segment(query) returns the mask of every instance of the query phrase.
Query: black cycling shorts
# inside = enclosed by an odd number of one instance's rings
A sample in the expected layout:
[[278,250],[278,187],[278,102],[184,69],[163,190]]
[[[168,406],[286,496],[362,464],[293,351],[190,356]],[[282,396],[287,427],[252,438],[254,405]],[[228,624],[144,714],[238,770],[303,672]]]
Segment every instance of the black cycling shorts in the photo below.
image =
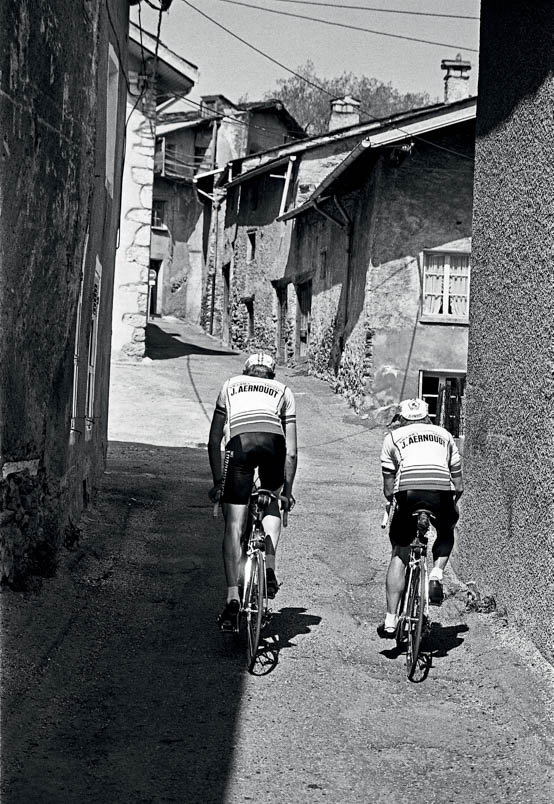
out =
[[391,523],[389,535],[392,545],[403,547],[409,545],[415,534],[415,521],[412,515],[415,510],[422,508],[430,510],[436,517],[435,525],[437,533],[437,538],[433,546],[433,555],[435,559],[441,556],[449,556],[454,543],[454,526],[458,520],[459,516],[452,492],[435,490],[408,490],[399,492],[395,495],[397,506]]
[[226,503],[241,504],[247,504],[252,490],[255,469],[257,468],[261,487],[273,491],[280,489],[284,482],[284,473],[286,450],[284,435],[274,433],[250,432],[234,436],[227,445],[225,452],[224,481],[222,501]]

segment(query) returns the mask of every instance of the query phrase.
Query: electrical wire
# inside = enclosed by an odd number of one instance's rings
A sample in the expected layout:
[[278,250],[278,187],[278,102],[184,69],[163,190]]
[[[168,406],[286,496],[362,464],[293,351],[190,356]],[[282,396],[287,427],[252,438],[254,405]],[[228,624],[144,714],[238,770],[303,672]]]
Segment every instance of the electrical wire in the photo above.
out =
[[376,30],[339,22],[297,14],[292,12],[281,11],[251,4],[245,3],[240,0],[218,0],[221,2],[243,7],[253,10],[260,10],[265,12],[324,24],[336,27],[404,40],[437,46],[451,48],[473,52],[478,52],[476,48],[471,48],[466,46],[434,41]]
[[478,16],[450,14],[431,12],[412,11],[400,9],[393,9],[341,4],[335,3],[320,2],[316,0],[276,0],[279,2],[284,2],[292,4],[314,6],[340,10],[350,10],[365,11],[394,14],[401,14],[415,16],[443,18],[463,20],[468,20],[479,21],[480,17]]
[[[336,96],[332,93],[266,53],[238,35],[225,26],[202,11],[195,6],[188,0],[180,0],[186,5],[248,47],[283,69],[319,91],[334,99]],[[449,152],[455,155],[468,160],[473,160],[473,157],[467,155],[444,146],[440,146],[418,135],[412,135],[397,125],[398,130],[406,135],[444,151]],[[366,110],[360,107],[360,112],[367,116],[369,120],[380,121],[372,115]]]

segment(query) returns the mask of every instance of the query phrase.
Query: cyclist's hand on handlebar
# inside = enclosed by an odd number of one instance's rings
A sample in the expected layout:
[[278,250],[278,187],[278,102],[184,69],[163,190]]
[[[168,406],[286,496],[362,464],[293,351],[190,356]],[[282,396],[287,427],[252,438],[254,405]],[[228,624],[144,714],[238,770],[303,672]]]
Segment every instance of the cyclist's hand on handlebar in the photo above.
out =
[[213,486],[213,487],[208,493],[210,500],[215,503],[219,501],[222,495],[222,482],[220,482]]
[[294,497],[291,492],[291,494],[287,496],[285,495],[281,495],[281,510],[289,512],[295,507],[296,501]]

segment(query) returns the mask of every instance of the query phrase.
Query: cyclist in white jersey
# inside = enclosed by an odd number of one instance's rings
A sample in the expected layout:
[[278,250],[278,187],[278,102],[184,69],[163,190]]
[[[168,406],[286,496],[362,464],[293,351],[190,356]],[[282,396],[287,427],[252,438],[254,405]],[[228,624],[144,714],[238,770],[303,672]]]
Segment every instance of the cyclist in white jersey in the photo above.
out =
[[426,402],[420,398],[401,401],[398,415],[393,421],[399,425],[385,436],[381,453],[384,495],[389,503],[396,499],[396,506],[391,523],[389,534],[392,546],[392,554],[386,578],[386,592],[387,610],[385,620],[376,630],[381,638],[394,638],[398,618],[397,611],[404,585],[405,570],[409,557],[409,547],[414,531],[412,512],[421,507],[431,510],[436,516],[437,537],[433,545],[433,567],[429,576],[429,595],[431,605],[441,605],[443,598],[442,577],[454,544],[454,528],[459,516],[457,502],[463,492],[462,468],[460,455],[452,435],[445,429],[431,423]]
[[[240,541],[246,525],[249,499],[253,484],[254,472],[257,467],[261,486],[288,499],[282,506],[287,511],[295,504],[292,492],[297,463],[297,443],[295,401],[291,389],[275,379],[275,361],[270,355],[260,352],[250,356],[246,361],[242,375],[232,377],[223,384],[217,399],[210,430],[208,451],[214,486],[208,494],[213,501],[221,499],[225,518],[223,546],[224,565],[227,584],[227,603],[218,621],[222,630],[236,629],[239,608],[238,578],[241,549]],[[266,543],[266,562],[268,595],[273,598],[279,587],[275,574],[275,554],[281,530],[280,505],[272,499],[263,522],[264,529],[268,536]],[[221,459],[221,442],[224,437],[226,445],[223,466]]]

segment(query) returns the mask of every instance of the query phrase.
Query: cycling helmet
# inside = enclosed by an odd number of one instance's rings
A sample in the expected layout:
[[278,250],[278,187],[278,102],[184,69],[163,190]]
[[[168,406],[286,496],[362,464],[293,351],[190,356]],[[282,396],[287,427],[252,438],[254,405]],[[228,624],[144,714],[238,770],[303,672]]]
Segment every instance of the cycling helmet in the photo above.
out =
[[428,404],[423,399],[415,398],[404,400],[400,403],[399,410],[400,415],[407,421],[417,421],[425,419],[428,415]]
[[269,354],[262,352],[258,352],[249,356],[246,361],[244,367],[244,373],[247,373],[251,369],[257,366],[262,366],[268,369],[271,373],[275,373],[276,364],[274,358]]

